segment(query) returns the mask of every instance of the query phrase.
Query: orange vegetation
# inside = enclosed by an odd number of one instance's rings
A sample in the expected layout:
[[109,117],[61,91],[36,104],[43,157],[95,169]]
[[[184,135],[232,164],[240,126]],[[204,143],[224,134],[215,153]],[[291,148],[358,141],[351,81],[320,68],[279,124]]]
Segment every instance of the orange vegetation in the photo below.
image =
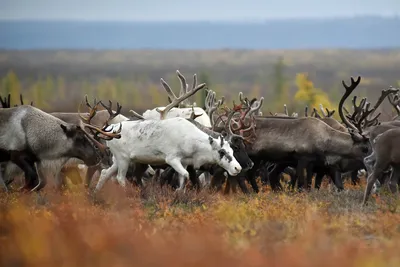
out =
[[305,266],[341,266],[400,266],[400,215],[393,201],[373,200],[367,208],[360,208],[362,193],[361,187],[347,187],[346,192],[334,193],[325,188],[320,191],[303,194],[286,193],[276,194],[265,190],[258,195],[248,196],[239,195],[227,197],[207,192],[179,194],[152,185],[141,192],[133,187],[125,192],[117,185],[109,184],[97,199],[89,198],[80,186],[62,194],[53,192],[49,187],[40,195],[0,194],[0,266],[107,266],[208,266]]

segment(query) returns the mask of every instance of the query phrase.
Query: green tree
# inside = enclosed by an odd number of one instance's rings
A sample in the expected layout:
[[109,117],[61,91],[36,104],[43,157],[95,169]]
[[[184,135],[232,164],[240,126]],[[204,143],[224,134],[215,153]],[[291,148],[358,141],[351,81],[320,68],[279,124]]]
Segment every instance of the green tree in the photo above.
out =
[[1,94],[3,95],[3,91],[4,93],[4,97],[8,96],[9,93],[11,96],[11,106],[15,105],[16,104],[20,104],[19,100],[19,96],[21,91],[21,87],[20,83],[16,74],[12,70],[7,73],[7,74],[2,80],[2,90]]
[[66,95],[65,94],[65,81],[63,77],[62,76],[58,76],[57,79],[57,93],[59,98],[61,99],[65,99]]
[[274,64],[273,69],[273,74],[272,76],[274,92],[274,102],[275,106],[281,107],[284,103],[289,97],[288,92],[287,79],[285,76],[285,66],[284,59],[283,57],[279,57],[276,63]]

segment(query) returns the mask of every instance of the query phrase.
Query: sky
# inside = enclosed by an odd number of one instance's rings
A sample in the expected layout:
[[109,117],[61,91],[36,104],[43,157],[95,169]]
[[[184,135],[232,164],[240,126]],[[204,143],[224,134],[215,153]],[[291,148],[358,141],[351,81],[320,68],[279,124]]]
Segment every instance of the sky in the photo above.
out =
[[348,17],[360,15],[376,15],[387,16],[400,15],[400,0],[203,0],[197,1],[189,0],[62,0],[0,0],[0,19],[68,20],[123,21],[216,21],[233,20],[246,21],[291,18],[305,18]]

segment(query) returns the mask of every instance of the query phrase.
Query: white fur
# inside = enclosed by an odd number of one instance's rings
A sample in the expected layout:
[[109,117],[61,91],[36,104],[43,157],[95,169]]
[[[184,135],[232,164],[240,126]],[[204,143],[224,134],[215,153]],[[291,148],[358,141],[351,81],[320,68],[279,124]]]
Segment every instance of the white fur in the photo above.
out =
[[[100,178],[95,190],[98,191],[111,176],[116,173],[118,182],[125,187],[125,178],[128,167],[131,160],[144,164],[167,164],[174,168],[181,176],[179,189],[183,189],[185,179],[189,177],[186,167],[190,165],[197,169],[206,164],[217,164],[225,169],[233,176],[237,175],[241,171],[241,167],[233,155],[233,151],[228,142],[224,140],[221,147],[221,139],[214,139],[199,129],[190,122],[183,118],[169,118],[171,119],[159,120],[122,121],[121,138],[107,141],[107,145],[110,149],[113,155],[113,164],[110,168],[102,170]],[[222,149],[225,150],[227,155],[232,159],[230,163],[225,156],[221,159],[218,151]],[[118,124],[111,124],[112,130],[117,130],[121,126]]]
[[[199,107],[194,107],[192,111],[192,108],[172,108],[166,115],[166,119],[169,118],[179,117],[188,119],[190,118],[193,111],[194,110],[195,115],[200,115],[201,113],[201,116],[195,118],[195,121],[207,127],[212,127],[210,119],[206,112],[201,108]],[[149,110],[147,110],[142,114],[145,120],[160,120],[160,114],[157,110],[158,108],[161,112],[166,107],[159,107]]]

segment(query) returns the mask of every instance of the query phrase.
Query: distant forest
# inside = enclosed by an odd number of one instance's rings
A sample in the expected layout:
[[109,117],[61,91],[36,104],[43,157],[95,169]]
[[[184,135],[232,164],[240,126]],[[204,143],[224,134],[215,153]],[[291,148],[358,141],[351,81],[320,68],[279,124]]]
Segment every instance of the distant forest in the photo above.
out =
[[[13,96],[13,103],[18,104],[20,91],[27,101],[34,101],[34,105],[48,111],[76,111],[79,103],[87,93],[90,98],[96,97],[99,99],[117,101],[123,105],[123,113],[128,114],[129,109],[134,109],[140,112],[155,106],[162,106],[168,104],[165,92],[160,84],[160,78],[164,78],[172,87],[175,92],[179,92],[179,83],[175,72],[179,69],[186,77],[189,85],[192,81],[192,75],[196,72],[199,82],[206,82],[211,90],[216,91],[219,97],[225,96],[229,106],[237,98],[240,91],[251,97],[265,97],[264,112],[283,112],[283,104],[287,104],[290,112],[302,112],[304,106],[317,107],[321,103],[336,110],[338,101],[343,92],[342,80],[349,81],[351,76],[362,76],[362,82],[354,94],[367,97],[372,103],[379,97],[381,90],[393,86],[400,87],[400,49],[359,50],[225,50],[196,51],[182,50],[135,50],[105,51],[83,50],[78,51],[64,50],[38,51],[0,51],[0,95],[4,97],[10,92]],[[388,118],[394,113],[387,101],[383,106],[383,115]],[[204,94],[197,94],[193,99],[200,107],[204,98]]]
[[258,23],[226,22],[117,22],[43,21],[0,21],[0,49],[153,49],[310,49],[331,49],[335,48],[358,49],[396,48],[400,47],[400,17],[387,18],[379,17],[354,17],[356,18],[272,20]]

